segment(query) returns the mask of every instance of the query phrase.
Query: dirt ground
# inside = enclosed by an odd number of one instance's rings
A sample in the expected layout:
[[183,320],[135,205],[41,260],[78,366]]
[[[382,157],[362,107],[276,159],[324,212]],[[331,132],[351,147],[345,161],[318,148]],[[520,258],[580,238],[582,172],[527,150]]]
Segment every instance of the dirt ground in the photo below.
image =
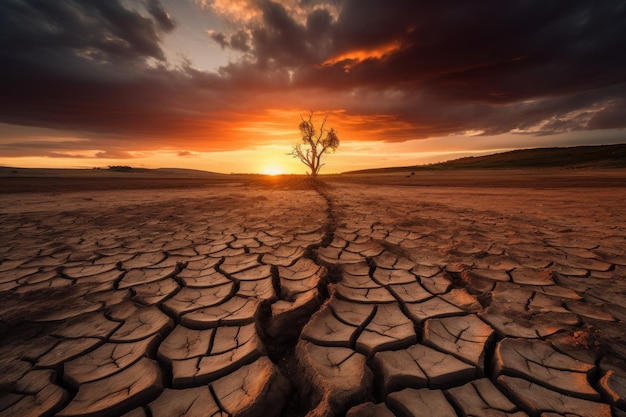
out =
[[25,177],[0,179],[0,415],[124,415],[128,417],[200,415],[267,416],[314,416],[531,415],[626,416],[626,170],[565,170],[509,171],[498,170],[326,176],[317,185],[304,177],[241,176],[224,178]]

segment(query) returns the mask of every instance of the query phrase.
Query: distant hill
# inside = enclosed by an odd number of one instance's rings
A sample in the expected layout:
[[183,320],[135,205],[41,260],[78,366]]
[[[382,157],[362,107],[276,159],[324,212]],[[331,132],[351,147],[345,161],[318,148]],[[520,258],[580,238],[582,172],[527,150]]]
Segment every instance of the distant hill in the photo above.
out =
[[0,177],[42,177],[65,178],[120,178],[122,177],[135,178],[208,178],[225,177],[227,175],[214,172],[193,169],[171,168],[162,168],[156,169],[138,168],[127,166],[113,166],[106,168],[80,169],[35,168],[22,168],[6,167],[0,166]]
[[373,169],[345,172],[345,174],[368,173],[385,173],[421,170],[487,169],[512,169],[535,168],[626,168],[626,144],[586,146],[566,147],[538,148],[517,150],[477,157],[467,157],[435,164]]
[[0,194],[11,193],[38,192],[64,192],[87,191],[120,190],[177,189],[196,189],[213,185],[238,184],[245,180],[241,175],[222,174],[201,170],[170,168],[156,169],[138,168],[122,165],[105,168],[83,169],[27,168],[5,167],[0,166]]
[[173,176],[177,176],[202,177],[225,176],[229,174],[224,174],[211,171],[199,170],[195,169],[175,168],[160,168],[156,170],[156,171],[162,174],[170,174]]

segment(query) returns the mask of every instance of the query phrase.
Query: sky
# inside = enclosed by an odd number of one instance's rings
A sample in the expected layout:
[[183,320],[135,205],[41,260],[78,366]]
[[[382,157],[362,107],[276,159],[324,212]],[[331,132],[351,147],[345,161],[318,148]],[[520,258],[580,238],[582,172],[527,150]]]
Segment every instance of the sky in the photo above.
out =
[[626,0],[595,1],[585,0],[437,0],[75,0],[1,0],[0,5],[0,166],[88,168],[118,165],[191,168],[228,173],[305,173],[305,166],[286,154],[301,141],[298,125],[311,110],[318,125],[327,116],[326,126],[335,128],[341,143],[336,153],[326,156],[322,173],[377,167],[407,166],[521,148],[625,143],[626,135]]

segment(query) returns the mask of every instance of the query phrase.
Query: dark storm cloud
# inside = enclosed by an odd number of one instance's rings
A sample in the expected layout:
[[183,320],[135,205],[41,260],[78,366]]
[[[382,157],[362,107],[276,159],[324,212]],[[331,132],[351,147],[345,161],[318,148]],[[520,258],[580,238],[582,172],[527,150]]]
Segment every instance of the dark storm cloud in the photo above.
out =
[[250,50],[249,41],[249,35],[245,31],[241,30],[236,33],[230,37],[230,45],[233,49],[238,50],[243,52],[247,52]]
[[248,52],[250,49],[249,41],[250,37],[248,33],[243,30],[239,30],[239,31],[229,37],[227,37],[224,33],[220,32],[210,31],[209,35],[222,49],[227,48],[231,48],[243,52]]
[[159,26],[163,31],[170,32],[175,29],[175,23],[170,17],[166,10],[163,7],[158,0],[149,0],[147,4],[148,4],[148,10],[155,20]]
[[350,0],[346,2],[334,27],[333,35],[334,55],[396,41],[402,45],[384,60],[370,59],[357,64],[347,73],[343,71],[344,62],[339,62],[323,71],[313,72],[311,82],[316,83],[323,77],[335,77],[337,85],[378,85],[382,87],[393,85],[419,87],[451,99],[507,102],[539,96],[562,94],[622,83],[625,79],[626,56],[618,52],[626,46],[626,2],[552,1],[495,1],[391,2]]
[[298,66],[307,62],[311,62],[310,57],[310,49],[307,40],[307,34],[306,29],[294,21],[283,6],[277,3],[266,1],[261,3],[261,8],[263,19],[263,26],[254,28],[252,32],[252,43],[254,47],[255,60],[264,66],[273,59],[280,66]]
[[[167,67],[161,45],[161,36],[172,29],[174,24],[158,1],[145,2],[146,10],[127,9],[118,0],[85,0],[67,1],[7,0],[0,3],[0,117],[0,122],[99,134],[109,133],[112,139],[96,139],[105,142],[120,140],[122,135],[144,135],[146,141],[155,136],[195,135],[204,123],[198,115],[199,110],[191,108],[186,102],[195,98],[201,103],[203,93],[192,86],[192,76],[184,69],[173,70]],[[201,78],[205,85],[217,77],[207,74]]]
[[606,110],[593,115],[588,123],[587,127],[591,129],[602,129],[623,128],[626,120],[626,104],[623,99],[621,100],[617,100]]
[[0,2],[0,122],[97,133],[116,146],[128,135],[145,144],[180,149],[175,140],[184,141],[184,149],[245,147],[248,143],[228,143],[228,130],[241,116],[266,108],[344,110],[346,116],[388,115],[404,127],[378,139],[397,141],[473,131],[491,135],[509,132],[547,134],[576,130],[626,128],[626,40],[626,1],[551,0],[420,1],[412,0],[302,0],[289,6],[266,0],[250,0],[248,6],[255,11],[250,20],[228,22],[226,32],[210,30],[208,35],[223,48],[235,51],[237,58],[214,73],[197,70],[190,65],[174,68],[165,59],[161,38],[176,28],[166,9],[157,0],[136,1],[131,9],[120,0],[7,0]]
[[[43,1],[7,0],[0,3],[0,45],[4,56],[9,59],[19,57],[25,60],[37,60],[37,54],[57,49],[70,53],[96,59],[122,63],[150,57],[162,60],[164,56],[159,44],[160,38],[160,31],[173,29],[173,25],[157,2],[151,1],[149,7],[152,19],[125,8],[117,1],[86,0],[66,1]],[[6,61],[9,65],[14,62]]]
[[224,33],[218,32],[210,32],[209,35],[211,38],[223,48],[229,47],[230,45],[229,40],[228,42],[227,37]]
[[[464,111],[449,119],[452,129],[462,130],[464,126],[492,134],[505,132],[531,122],[540,123],[546,120],[561,120],[551,125],[554,132],[585,128],[586,124],[565,113],[593,109],[600,113],[622,108],[624,103],[612,99],[623,96],[626,79],[626,62],[624,54],[619,53],[626,45],[626,2],[601,3],[582,1],[481,2],[477,5],[464,2],[438,2],[425,7],[413,2],[403,10],[375,6],[379,3],[354,1],[345,6],[336,25],[340,48],[346,50],[362,48],[369,44],[384,43],[394,39],[401,41],[400,49],[383,60],[366,60],[355,65],[348,73],[339,71],[340,62],[325,70],[336,77],[338,85],[370,86],[383,89],[395,86],[410,94],[420,95],[441,105],[434,107],[445,114],[456,107]],[[392,15],[399,16],[397,28],[385,23]],[[428,105],[422,101],[414,115],[418,116]],[[626,126],[626,118],[619,126],[598,124],[597,128]],[[545,125],[540,128],[542,133],[550,132],[551,126]],[[378,31],[367,31],[367,27],[382,28]],[[319,71],[311,82],[316,84]]]
[[[262,21],[249,24],[252,35],[252,59],[242,68],[241,64],[233,64],[231,70],[246,79],[265,76],[262,72],[290,69],[294,72],[292,88],[323,88],[328,98],[367,89],[373,96],[377,90],[381,99],[388,91],[396,91],[397,112],[425,129],[416,128],[417,136],[456,133],[466,130],[481,130],[488,134],[504,133],[516,129],[531,129],[541,134],[589,128],[626,127],[626,119],[618,117],[624,112],[624,102],[621,98],[626,84],[626,54],[619,52],[626,49],[626,2],[552,1],[483,1],[478,3],[452,0],[438,2],[410,1],[348,0],[342,3],[339,15],[334,20],[326,9],[310,8],[304,23],[278,3],[266,1],[258,2]],[[344,96],[339,100],[352,110],[374,114],[380,111],[381,101],[352,103]],[[593,112],[583,115],[566,114],[586,110]]]

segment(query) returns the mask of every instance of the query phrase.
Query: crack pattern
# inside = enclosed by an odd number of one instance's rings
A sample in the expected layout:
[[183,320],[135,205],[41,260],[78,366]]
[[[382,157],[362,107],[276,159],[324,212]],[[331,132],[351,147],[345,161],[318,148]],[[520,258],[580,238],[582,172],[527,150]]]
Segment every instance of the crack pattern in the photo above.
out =
[[[313,190],[267,191],[252,187],[211,189],[210,194],[164,203],[123,204],[63,211],[48,209],[1,214],[0,231],[7,239],[0,244],[0,290],[4,300],[0,312],[0,416],[35,414],[67,416],[93,415],[162,416],[319,416],[516,415],[620,415],[625,412],[624,320],[625,228],[618,224],[594,231],[572,220],[564,233],[563,220],[545,220],[539,229],[527,218],[491,211],[468,210],[409,193],[388,187],[369,188],[316,183]],[[610,282],[615,291],[602,290]]]

